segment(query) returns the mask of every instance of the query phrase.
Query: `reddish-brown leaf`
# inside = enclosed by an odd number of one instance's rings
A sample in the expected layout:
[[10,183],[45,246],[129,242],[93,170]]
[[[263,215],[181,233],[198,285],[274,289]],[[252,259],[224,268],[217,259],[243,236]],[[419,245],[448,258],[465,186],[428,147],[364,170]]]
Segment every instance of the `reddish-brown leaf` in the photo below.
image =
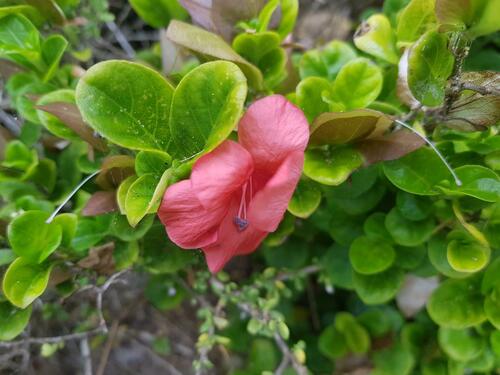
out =
[[5,82],[7,80],[13,75],[24,71],[24,69],[18,65],[8,60],[2,59],[0,59],[0,76],[5,79]]
[[114,156],[110,156],[104,159],[101,167],[101,171],[99,175],[96,179],[96,183],[102,188],[106,190],[113,190],[117,188],[123,180],[130,176],[135,174],[135,161],[133,157],[125,155],[116,155]]
[[102,139],[95,136],[93,131],[83,120],[77,106],[75,104],[62,102],[56,102],[48,104],[36,106],[37,109],[45,111],[55,116],[77,134],[85,141],[97,150],[100,151],[106,151],[107,147],[106,142]]
[[87,202],[85,206],[82,210],[82,216],[95,216],[109,213],[113,212],[118,211],[118,205],[116,199],[116,191],[98,191],[93,194]]
[[383,161],[388,161],[398,159],[422,147],[425,143],[422,138],[411,132],[406,130],[399,130],[388,135],[364,140],[356,145],[356,147],[363,155],[365,159],[365,164],[368,165]]
[[91,248],[89,252],[88,256],[82,259],[78,262],[78,266],[82,268],[88,269],[92,269],[100,274],[107,275],[112,275],[115,271],[115,264],[113,254],[115,247],[115,242],[110,242],[100,246]]

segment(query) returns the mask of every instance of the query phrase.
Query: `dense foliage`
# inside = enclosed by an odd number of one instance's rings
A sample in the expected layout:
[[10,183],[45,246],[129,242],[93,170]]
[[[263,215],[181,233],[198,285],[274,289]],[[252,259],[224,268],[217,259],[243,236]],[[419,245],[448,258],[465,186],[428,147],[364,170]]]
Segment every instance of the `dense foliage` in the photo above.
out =
[[[299,0],[213,0],[210,6],[198,0],[129,0],[133,8],[147,24],[160,30],[161,42],[125,60],[98,61],[86,43],[98,37],[102,24],[114,25],[103,0],[0,0],[0,77],[3,83],[0,113],[0,200],[0,266],[3,276],[0,311],[0,348],[14,348],[29,342],[48,356],[61,348],[61,343],[103,335],[107,332],[103,293],[129,269],[148,277],[144,295],[158,310],[172,310],[187,302],[196,308],[199,319],[198,357],[193,368],[200,374],[214,369],[209,354],[216,345],[225,347],[230,356],[245,358],[245,365],[228,369],[216,364],[218,373],[247,374],[307,374],[346,373],[359,368],[378,375],[496,373],[500,367],[500,141],[498,134],[500,117],[499,0],[386,0],[382,9],[367,9],[352,41],[334,40],[309,51],[294,41],[293,30],[299,11]],[[228,139],[235,139],[238,121],[251,103],[273,94],[281,94],[303,111],[311,126],[302,176],[281,224],[255,253],[228,265],[223,272],[211,275],[200,252],[183,250],[169,240],[156,214],[165,191],[174,183],[189,178],[193,163]],[[25,332],[38,299],[44,300],[44,311],[84,289],[95,290],[96,305],[84,312],[75,333],[38,340]]]

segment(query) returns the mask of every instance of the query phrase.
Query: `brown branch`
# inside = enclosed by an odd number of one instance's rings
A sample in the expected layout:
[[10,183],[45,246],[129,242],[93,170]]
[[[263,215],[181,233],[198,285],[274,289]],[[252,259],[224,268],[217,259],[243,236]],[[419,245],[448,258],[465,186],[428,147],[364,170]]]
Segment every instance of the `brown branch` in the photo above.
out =
[[491,95],[500,96],[500,91],[496,89],[493,87],[489,87],[481,86],[473,84],[466,82],[462,82],[460,85],[460,89],[463,90],[469,90],[474,91],[484,96],[489,95]]

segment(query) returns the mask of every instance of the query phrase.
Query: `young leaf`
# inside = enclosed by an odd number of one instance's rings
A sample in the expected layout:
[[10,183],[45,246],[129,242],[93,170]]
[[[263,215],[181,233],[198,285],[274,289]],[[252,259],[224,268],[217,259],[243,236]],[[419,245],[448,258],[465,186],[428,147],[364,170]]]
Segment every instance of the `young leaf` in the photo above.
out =
[[419,38],[423,34],[434,26],[436,22],[435,9],[435,0],[411,0],[409,4],[403,9],[398,18],[397,23],[397,31],[398,47],[403,47],[408,46]]
[[13,339],[23,332],[29,321],[31,314],[32,310],[31,306],[23,310],[19,310],[14,307],[8,302],[0,302],[0,341],[8,341]]
[[140,177],[131,184],[127,192],[125,203],[125,211],[129,222],[132,227],[134,227],[149,213],[155,213],[158,208],[154,206],[152,210],[148,210],[149,204],[151,201],[156,187],[158,183],[158,179],[152,174],[147,174]]
[[312,50],[305,53],[300,61],[299,69],[301,78],[304,79],[308,77],[321,77],[333,81],[342,67],[348,62],[356,58],[357,55],[354,49],[346,43],[341,41],[332,41],[323,48],[318,50]]
[[296,103],[303,111],[310,123],[312,123],[316,117],[321,114],[329,111],[329,104],[323,100],[323,93],[331,90],[332,86],[330,82],[324,78],[310,76],[304,79],[296,86]]
[[484,268],[489,262],[491,253],[491,249],[485,246],[466,233],[461,231],[452,231],[448,236],[448,240],[450,240],[447,247],[447,258],[449,263],[454,270],[467,273],[477,272]]
[[431,106],[438,106],[443,102],[447,80],[453,71],[454,63],[454,59],[453,55],[448,49],[448,39],[445,34],[441,34],[435,31],[429,31],[420,38],[415,44],[409,54],[408,67],[408,84],[412,93],[417,100],[424,105]]
[[8,230],[8,239],[15,254],[32,263],[40,263],[46,259],[49,255],[55,251],[62,241],[62,228],[57,224],[53,223],[47,224],[46,221],[49,218],[50,214],[42,211],[27,211],[13,220],[9,225]]
[[60,35],[52,35],[43,41],[42,48],[42,57],[47,68],[44,72],[43,79],[46,82],[53,78],[56,73],[63,55],[68,45],[68,41]]
[[27,260],[23,258],[18,258],[11,264],[5,273],[2,286],[5,297],[14,305],[22,309],[27,307],[44,292],[47,287],[52,266],[48,263],[36,264],[32,264]]
[[219,36],[189,24],[177,21],[172,21],[167,30],[167,36],[171,41],[200,55],[211,60],[224,60],[232,62],[239,66],[249,81],[249,85],[260,91],[263,87],[263,79],[262,74],[259,69],[247,61],[239,55]]
[[342,147],[329,150],[313,150],[307,151],[305,156],[304,173],[305,175],[315,181],[325,185],[336,186],[344,182],[354,170],[358,169],[363,163],[362,156],[354,149],[347,147]]
[[247,93],[246,79],[238,67],[232,63],[223,61],[217,61],[204,64],[193,70],[184,77],[176,88],[172,101],[172,109],[170,117],[170,128],[172,140],[168,148],[169,154],[178,159],[186,159],[210,151],[221,143],[231,132],[235,127],[242,113]]
[[379,95],[382,89],[383,79],[382,73],[379,67],[366,58],[357,58],[346,63],[339,72],[335,80],[333,87],[332,98],[346,110],[362,108],[366,107],[374,101]]
[[86,123],[114,143],[124,147],[140,150],[166,150],[170,137],[169,120],[170,110],[174,88],[158,72],[139,64],[123,61],[111,60],[94,65],[80,80],[76,89],[76,102]]
[[130,4],[140,17],[149,25],[156,28],[166,27],[172,19],[183,19],[187,18],[187,13],[177,0],[130,0]]
[[354,43],[356,47],[364,52],[393,64],[398,64],[399,58],[396,48],[396,43],[395,36],[388,18],[382,14],[375,14],[362,23],[354,35]]

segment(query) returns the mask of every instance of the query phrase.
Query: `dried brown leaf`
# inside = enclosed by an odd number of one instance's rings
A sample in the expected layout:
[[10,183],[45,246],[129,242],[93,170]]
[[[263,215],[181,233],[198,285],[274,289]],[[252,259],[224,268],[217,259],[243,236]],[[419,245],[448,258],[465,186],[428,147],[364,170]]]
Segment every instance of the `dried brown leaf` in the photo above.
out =
[[113,254],[115,247],[115,242],[110,242],[100,246],[91,248],[89,252],[88,256],[82,259],[78,262],[78,266],[85,269],[92,269],[100,274],[107,275],[112,275],[115,271],[115,264]]

